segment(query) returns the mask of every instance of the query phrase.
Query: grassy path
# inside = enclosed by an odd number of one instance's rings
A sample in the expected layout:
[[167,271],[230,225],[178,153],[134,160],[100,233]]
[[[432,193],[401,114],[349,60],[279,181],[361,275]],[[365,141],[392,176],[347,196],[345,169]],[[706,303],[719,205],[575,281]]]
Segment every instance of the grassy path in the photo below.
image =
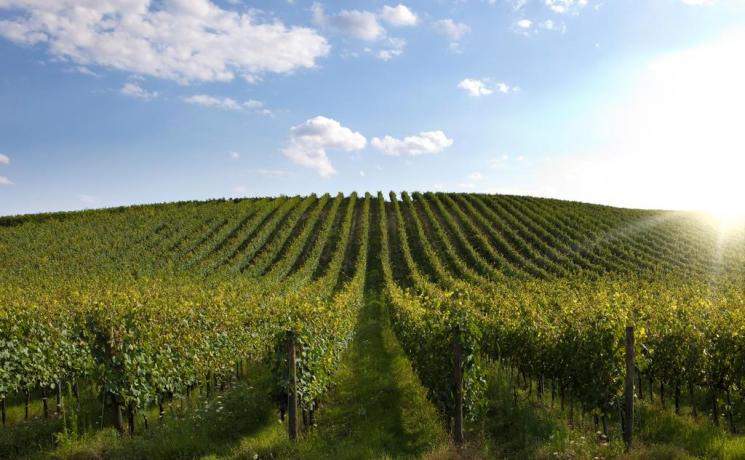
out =
[[287,441],[286,426],[278,423],[268,427],[256,436],[245,438],[229,458],[375,459],[384,458],[420,458],[428,456],[446,456],[449,449],[448,437],[440,422],[440,418],[426,396],[426,392],[415,375],[389,324],[387,308],[381,288],[379,262],[372,247],[365,294],[366,302],[360,313],[355,337],[337,372],[336,382],[318,413],[315,428],[304,435],[295,446]]
[[387,321],[386,306],[376,299],[370,299],[361,314],[358,333],[347,358],[339,370],[338,385],[331,394],[327,405],[319,416],[317,433],[313,433],[307,441],[309,459],[331,454],[335,458],[386,458],[419,457],[445,443],[447,438],[440,424],[437,413],[426,397],[426,392],[416,378]]
[[229,457],[238,458],[363,459],[445,457],[450,449],[448,438],[435,407],[427,400],[426,391],[414,373],[407,358],[390,326],[387,305],[382,289],[383,285],[377,226],[371,225],[365,292],[365,303],[359,314],[356,334],[337,371],[335,383],[318,411],[315,428],[305,433],[294,446],[287,439],[286,426],[276,422],[257,435],[245,438]]

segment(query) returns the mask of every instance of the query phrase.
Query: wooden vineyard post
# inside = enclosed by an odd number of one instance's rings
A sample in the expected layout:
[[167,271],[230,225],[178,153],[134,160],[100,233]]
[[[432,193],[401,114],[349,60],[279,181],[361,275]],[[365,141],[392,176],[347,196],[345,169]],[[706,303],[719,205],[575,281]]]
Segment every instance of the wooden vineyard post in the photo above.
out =
[[118,397],[112,393],[111,396],[113,424],[115,428],[120,435],[125,433],[124,426],[122,410],[123,409]]
[[56,413],[58,416],[62,415],[62,384],[61,380],[57,382],[56,389]]
[[453,436],[455,445],[461,447],[464,441],[463,428],[463,371],[462,348],[460,333],[460,329],[456,326],[453,331],[454,374],[455,397],[454,412],[454,429]]
[[293,441],[297,439],[298,434],[297,405],[297,384],[296,361],[296,346],[295,335],[293,331],[287,331],[287,338],[288,365],[289,377],[288,400],[288,419],[289,438]]
[[46,389],[42,389],[42,396],[43,410],[43,414],[45,419],[49,418],[48,401],[48,399]]
[[626,364],[625,391],[624,424],[623,436],[627,452],[631,447],[632,443],[634,394],[634,375],[635,369],[634,330],[634,326],[626,326],[625,352]]
[[6,426],[6,400],[4,396],[0,402],[2,415],[2,426]]

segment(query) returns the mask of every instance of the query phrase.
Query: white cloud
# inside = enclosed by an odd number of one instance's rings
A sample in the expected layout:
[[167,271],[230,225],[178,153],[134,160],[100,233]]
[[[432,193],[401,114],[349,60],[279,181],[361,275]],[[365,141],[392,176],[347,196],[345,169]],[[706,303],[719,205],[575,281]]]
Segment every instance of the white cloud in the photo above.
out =
[[447,36],[450,40],[454,42],[458,42],[464,35],[470,31],[470,27],[463,23],[458,23],[450,19],[444,19],[442,20],[438,20],[435,24],[435,26],[439,32]]
[[237,111],[247,109],[263,115],[272,116],[272,111],[263,107],[265,105],[260,101],[250,99],[243,102],[239,102],[229,97],[217,97],[201,94],[183,98],[184,101],[190,104],[198,105],[206,107],[217,108],[227,110],[233,110]]
[[320,3],[315,3],[311,6],[311,10],[314,22],[321,27],[328,27],[341,33],[346,34],[365,41],[373,41],[385,35],[385,29],[378,23],[376,15],[372,12],[355,10],[343,10],[336,14],[330,15],[326,15]]
[[190,104],[199,105],[206,107],[211,107],[230,110],[240,110],[241,106],[238,102],[231,98],[226,97],[224,98],[219,98],[207,95],[192,95],[194,96],[185,97],[184,101]]
[[240,159],[240,155],[238,152],[232,151],[230,153],[229,151],[229,156],[231,159],[236,160]]
[[360,173],[359,173],[361,177],[365,177],[365,172],[364,170],[360,170]]
[[712,5],[712,4],[716,3],[717,0],[681,0],[684,4],[692,6]]
[[409,136],[402,139],[398,139],[387,135],[382,138],[374,137],[371,142],[371,146],[381,151],[386,154],[397,156],[402,154],[411,155],[432,154],[437,153],[452,145],[454,140],[448,138],[443,131],[438,130],[434,131],[422,132],[417,135]]
[[7,155],[0,153],[0,164],[6,164],[6,165],[10,163],[10,159]]
[[388,38],[387,41],[387,47],[374,51],[368,48],[367,51],[369,52],[373,52],[377,58],[382,60],[387,61],[393,58],[402,54],[406,45],[406,41],[402,39],[398,38]]
[[4,176],[0,176],[0,186],[6,186],[13,185],[13,181],[12,183],[8,178]]
[[148,91],[144,89],[135,83],[126,83],[120,90],[121,94],[129,96],[146,100],[150,100],[158,97],[158,93],[153,91]]
[[489,95],[496,91],[504,94],[518,92],[521,90],[518,86],[511,86],[503,82],[491,83],[492,79],[475,79],[467,78],[458,83],[458,88],[465,90],[470,96],[476,97]]
[[499,82],[495,84],[495,88],[501,93],[505,94],[510,93],[515,93],[520,91],[522,89],[518,86],[511,86],[507,84],[502,82]]
[[470,95],[475,97],[492,94],[493,90],[489,88],[484,80],[474,79],[467,78],[458,83],[458,87],[466,91]]
[[557,23],[550,19],[545,20],[539,23],[539,28],[549,31],[554,31],[562,33],[566,33],[566,26],[563,22],[561,23]]
[[299,165],[316,170],[323,177],[327,177],[336,173],[329,159],[326,150],[333,149],[348,151],[354,151],[364,149],[367,143],[366,138],[361,134],[343,126],[336,120],[321,116],[316,116],[297,126],[291,128],[289,140],[286,147],[281,151],[285,156]]
[[85,66],[77,66],[74,70],[79,73],[85,75],[93,77],[99,77],[99,75]]
[[236,185],[238,186],[233,187],[233,192],[240,195],[244,195],[248,192],[248,188],[246,186],[240,185]]
[[545,0],[545,5],[553,11],[553,12],[561,14],[572,12],[575,12],[584,7],[588,5],[588,0]]
[[484,179],[484,177],[482,173],[477,171],[468,175],[468,179],[471,181],[480,181]]
[[251,99],[249,99],[242,104],[244,108],[255,109],[259,109],[263,107],[263,103],[259,101]]
[[565,33],[567,28],[563,22],[558,22],[551,19],[547,19],[543,21],[536,22],[532,20],[523,18],[514,22],[511,29],[515,32],[525,36],[530,36],[538,34],[542,30],[563,33]]
[[224,9],[209,0],[105,0],[6,0],[1,2],[0,36],[19,44],[44,44],[55,58],[85,66],[103,66],[127,72],[183,82],[206,81],[229,81],[238,76],[254,81],[267,73],[288,73],[303,68],[315,68],[316,60],[328,54],[330,47],[326,40],[313,29],[305,27],[287,27],[280,20],[262,21],[254,9],[244,13]]
[[398,4],[396,7],[384,6],[381,13],[381,17],[384,21],[393,26],[413,26],[417,24],[418,18],[409,8],[402,4]]

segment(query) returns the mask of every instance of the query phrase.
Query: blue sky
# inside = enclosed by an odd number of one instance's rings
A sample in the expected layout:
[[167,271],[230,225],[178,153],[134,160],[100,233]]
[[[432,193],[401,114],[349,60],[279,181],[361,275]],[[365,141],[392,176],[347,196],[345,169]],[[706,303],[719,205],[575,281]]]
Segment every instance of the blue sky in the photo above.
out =
[[740,120],[745,119],[745,2],[737,0],[487,0],[379,2],[120,0],[0,0],[0,215],[218,197],[389,190],[439,190],[519,193],[638,207],[697,209],[737,205],[744,191],[745,150]]

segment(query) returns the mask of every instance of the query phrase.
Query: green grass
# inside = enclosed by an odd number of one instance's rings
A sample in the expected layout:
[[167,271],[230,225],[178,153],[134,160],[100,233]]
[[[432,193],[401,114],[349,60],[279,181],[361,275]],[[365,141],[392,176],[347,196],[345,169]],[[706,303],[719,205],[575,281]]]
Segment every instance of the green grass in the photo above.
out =
[[704,413],[696,419],[689,415],[689,408],[683,407],[683,415],[676,415],[671,407],[664,410],[657,404],[653,404],[648,401],[636,401],[635,412],[634,446],[629,453],[625,453],[621,438],[620,422],[615,418],[608,418],[609,443],[601,442],[590,415],[582,416],[579,408],[575,408],[573,428],[568,423],[568,406],[562,413],[557,396],[555,404],[551,406],[549,390],[541,403],[534,388],[531,397],[523,387],[518,390],[516,405],[512,377],[508,371],[494,362],[488,368],[488,407],[486,416],[479,426],[472,428],[475,436],[484,442],[483,450],[488,458],[525,459],[597,459],[609,458],[630,459],[745,459],[745,437],[729,435],[723,428],[715,427]]
[[124,459],[153,459],[198,458],[209,455],[226,454],[237,445],[241,438],[258,433],[273,422],[274,416],[268,389],[271,376],[265,367],[258,365],[249,369],[249,380],[236,383],[233,388],[207,398],[199,396],[187,402],[182,410],[180,401],[172,404],[162,422],[157,422],[157,412],[150,412],[150,429],[137,436],[119,436],[113,428],[95,431],[79,438],[61,437],[60,444],[54,451],[40,454],[40,458],[47,457],[73,459],[96,459],[101,458]]
[[184,458],[225,459],[297,459],[423,458],[446,458],[454,455],[439,415],[427,398],[426,391],[420,384],[388,323],[387,311],[379,292],[369,291],[365,307],[360,312],[356,335],[338,370],[333,387],[317,414],[316,426],[303,432],[295,444],[288,440],[286,423],[281,422],[269,396],[271,374],[260,364],[248,371],[247,379],[212,398],[194,397],[182,411],[177,401],[163,422],[157,423],[157,412],[149,411],[150,429],[137,436],[120,436],[112,429],[98,430],[79,438],[61,437],[61,445],[30,457],[73,459],[161,459]]
[[389,325],[386,307],[377,292],[369,291],[366,304],[360,313],[356,335],[337,372],[336,384],[318,413],[316,427],[304,433],[299,441],[293,445],[287,439],[286,427],[278,423],[266,427],[256,436],[243,438],[239,447],[224,458],[243,459],[264,458],[343,459],[420,458],[424,456],[448,456],[450,451],[448,437],[440,422],[441,418],[427,398],[425,389],[421,386]]

